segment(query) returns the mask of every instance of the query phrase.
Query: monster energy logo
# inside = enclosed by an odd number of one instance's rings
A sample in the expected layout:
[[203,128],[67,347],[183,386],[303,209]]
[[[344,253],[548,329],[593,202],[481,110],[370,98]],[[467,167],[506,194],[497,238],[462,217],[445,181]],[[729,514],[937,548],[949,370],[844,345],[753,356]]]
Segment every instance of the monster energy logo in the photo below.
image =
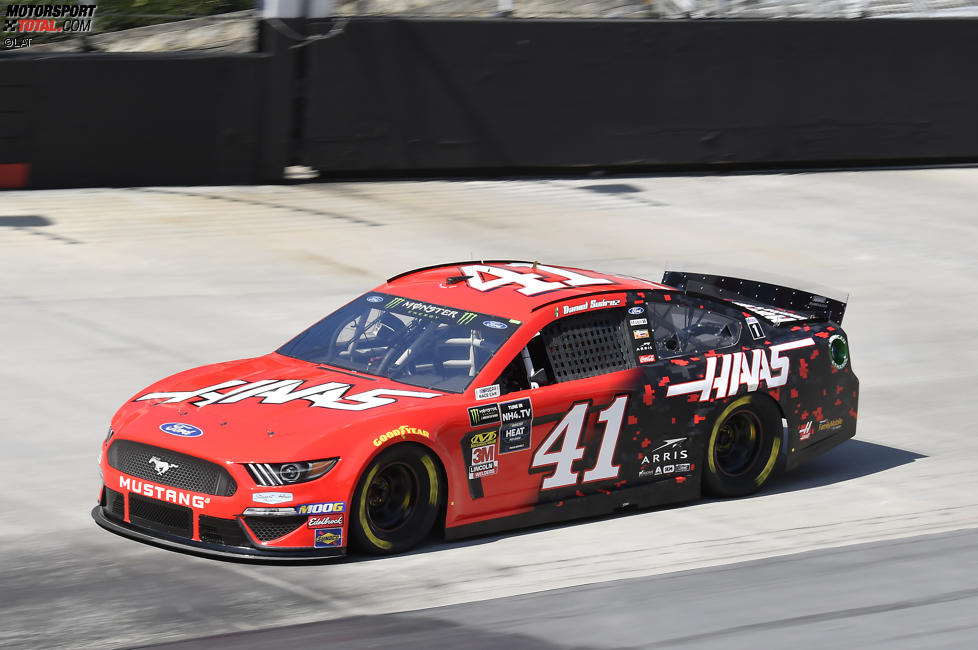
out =
[[390,308],[400,304],[400,303],[404,302],[404,298],[396,297],[391,300],[385,305],[385,308]]
[[476,406],[468,408],[468,413],[470,421],[470,425],[474,427],[501,421],[500,420],[500,411],[497,404],[490,404],[482,406]]
[[463,325],[468,323],[475,319],[478,314],[470,312],[465,312],[458,320],[458,324]]

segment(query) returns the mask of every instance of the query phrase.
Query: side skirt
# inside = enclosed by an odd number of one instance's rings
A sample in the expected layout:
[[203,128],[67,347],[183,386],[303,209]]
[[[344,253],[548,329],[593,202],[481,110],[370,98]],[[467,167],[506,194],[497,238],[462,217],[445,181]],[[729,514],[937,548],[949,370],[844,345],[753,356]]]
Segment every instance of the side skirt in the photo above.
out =
[[551,524],[576,519],[606,515],[627,508],[639,509],[665,505],[698,499],[701,495],[699,476],[690,476],[683,482],[677,482],[675,478],[624,488],[608,494],[597,494],[571,500],[539,504],[530,512],[446,528],[445,534],[446,540],[452,540],[516,529]]

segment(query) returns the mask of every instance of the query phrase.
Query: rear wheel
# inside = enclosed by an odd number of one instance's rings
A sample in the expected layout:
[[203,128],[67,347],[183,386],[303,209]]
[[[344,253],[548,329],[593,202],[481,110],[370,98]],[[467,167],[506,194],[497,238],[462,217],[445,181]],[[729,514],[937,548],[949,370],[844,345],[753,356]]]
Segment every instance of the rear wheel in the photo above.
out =
[[437,461],[430,450],[414,444],[399,444],[385,450],[370,463],[360,480],[354,495],[350,528],[352,539],[358,548],[368,553],[379,555],[398,553],[412,548],[425,538],[431,530],[439,510],[443,489]]
[[756,395],[749,395],[736,400],[726,407],[714,423],[707,447],[704,485],[707,491],[715,496],[730,497],[743,496],[752,493],[761,487],[775,468],[781,447],[781,419],[779,409],[770,399]]

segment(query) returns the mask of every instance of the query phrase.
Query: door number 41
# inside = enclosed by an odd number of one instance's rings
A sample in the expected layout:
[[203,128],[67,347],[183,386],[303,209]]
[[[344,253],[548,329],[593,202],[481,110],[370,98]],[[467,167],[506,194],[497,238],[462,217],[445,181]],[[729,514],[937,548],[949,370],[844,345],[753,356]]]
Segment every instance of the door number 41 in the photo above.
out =
[[[620,395],[609,406],[598,413],[597,421],[604,424],[604,431],[595,466],[584,472],[572,472],[572,464],[583,457],[586,448],[578,446],[587,417],[589,402],[576,403],[548,435],[533,455],[531,468],[541,468],[554,465],[553,473],[542,480],[542,490],[551,489],[576,485],[580,482],[589,482],[617,478],[621,468],[612,462],[623,422],[628,396]],[[552,450],[562,436],[559,449]]]

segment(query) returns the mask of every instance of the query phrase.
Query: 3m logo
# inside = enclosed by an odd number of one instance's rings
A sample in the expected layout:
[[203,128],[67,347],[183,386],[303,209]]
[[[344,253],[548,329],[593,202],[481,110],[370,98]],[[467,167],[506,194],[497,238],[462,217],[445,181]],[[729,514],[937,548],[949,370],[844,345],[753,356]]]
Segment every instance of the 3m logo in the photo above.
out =
[[493,463],[496,459],[496,445],[488,445],[484,446],[472,448],[471,465],[475,466],[487,463]]
[[498,471],[497,451],[496,442],[498,438],[498,432],[494,430],[472,435],[470,439],[470,462],[468,468],[468,479],[476,479],[488,476],[495,475]]
[[[741,385],[746,385],[749,392],[756,391],[762,382],[768,389],[783,386],[788,380],[790,365],[790,360],[780,355],[787,351],[816,345],[812,337],[773,346],[769,350],[755,349],[748,352],[739,352],[707,357],[706,370],[703,379],[670,385],[667,391],[667,397],[695,393],[700,393],[699,402],[710,401],[712,393],[716,390],[715,399],[721,399],[736,394]],[[721,362],[719,372],[717,368],[719,358]]]

